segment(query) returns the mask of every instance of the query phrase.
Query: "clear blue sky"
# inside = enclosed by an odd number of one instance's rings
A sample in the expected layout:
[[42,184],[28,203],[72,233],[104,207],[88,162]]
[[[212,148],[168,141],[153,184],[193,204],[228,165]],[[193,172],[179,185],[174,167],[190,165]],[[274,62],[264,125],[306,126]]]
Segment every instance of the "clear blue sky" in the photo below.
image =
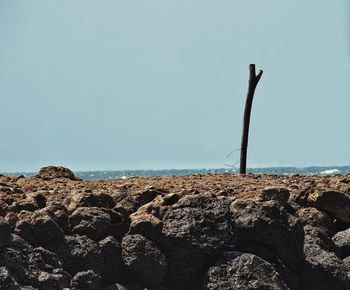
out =
[[96,0],[40,0],[34,1],[2,0],[0,7],[0,171],[35,171],[47,164],[64,165],[74,170],[115,169],[222,167],[224,163],[236,161],[239,157],[238,151],[225,161],[226,154],[240,146],[242,116],[247,85],[248,63],[254,63],[265,72],[255,94],[252,114],[248,161],[248,166],[350,165],[350,8],[347,0],[298,0],[292,1],[270,0],[152,0],[146,1]]

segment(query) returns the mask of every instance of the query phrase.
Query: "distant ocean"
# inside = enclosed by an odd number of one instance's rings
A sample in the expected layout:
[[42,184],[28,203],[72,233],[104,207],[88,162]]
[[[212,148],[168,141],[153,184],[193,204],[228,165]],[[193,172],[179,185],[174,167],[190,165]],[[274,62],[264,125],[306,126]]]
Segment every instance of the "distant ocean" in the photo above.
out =
[[[227,173],[238,173],[238,168],[221,168],[215,169],[208,168],[204,169],[176,169],[154,170],[122,170],[112,171],[108,170],[104,171],[78,171],[74,172],[76,176],[84,180],[101,179],[105,180],[112,179],[126,179],[133,176],[147,177],[154,176],[183,176],[195,174],[204,174]],[[255,168],[248,168],[246,172],[286,175],[290,174],[311,175],[333,175],[338,174],[345,175],[350,173],[350,166],[319,167],[306,167],[302,168],[292,167],[277,167]],[[2,173],[6,175],[17,176],[23,175],[27,177],[37,174],[33,172],[16,172],[14,173]]]

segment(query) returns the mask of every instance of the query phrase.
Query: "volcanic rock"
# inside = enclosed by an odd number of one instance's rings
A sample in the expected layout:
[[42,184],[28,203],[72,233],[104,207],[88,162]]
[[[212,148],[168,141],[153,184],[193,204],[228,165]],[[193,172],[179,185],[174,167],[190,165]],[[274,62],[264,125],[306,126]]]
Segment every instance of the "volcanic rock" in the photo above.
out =
[[316,230],[309,226],[310,227],[305,227],[305,241],[304,248],[305,260],[300,265],[299,271],[300,287],[301,290],[330,290],[328,289],[346,290],[350,289],[350,278],[348,274],[347,269],[343,262],[335,253],[331,251],[333,247],[328,240],[320,239],[319,230]]
[[251,254],[236,252],[224,252],[222,257],[212,266],[208,270],[203,279],[201,289],[220,290],[228,290],[232,289],[239,290],[256,290],[260,289],[269,290],[287,290],[289,289],[276,270],[273,265],[255,255]]
[[5,221],[3,217],[0,217],[0,248],[9,245],[11,240],[11,229],[9,224]]
[[287,188],[279,187],[267,187],[261,192],[260,197],[264,200],[268,201],[269,200],[273,200],[278,202],[282,205],[286,205],[290,195],[289,191]]
[[81,235],[86,235],[93,240],[98,241],[104,238],[109,235],[110,230],[111,220],[110,216],[101,209],[96,207],[80,207],[73,212],[70,216],[70,223],[72,228],[72,232]]
[[0,290],[20,290],[21,288],[17,282],[11,274],[6,267],[0,267]]
[[341,253],[341,257],[344,258],[350,256],[350,227],[349,229],[336,233],[332,238],[334,242],[339,248]]
[[89,271],[83,271],[78,273],[72,278],[71,285],[71,289],[74,290],[99,290],[100,288],[100,276],[95,273],[91,270],[87,270]]
[[236,245],[243,251],[244,251],[252,245],[259,245],[260,249],[265,248],[274,251],[281,260],[285,266],[293,270],[297,269],[299,263],[303,256],[303,245],[304,235],[302,226],[299,220],[291,215],[277,202],[272,200],[268,201],[261,201],[257,199],[237,200],[232,203],[230,208],[233,218],[234,229],[237,240]]
[[102,274],[102,281],[101,281],[104,286],[107,286],[117,282],[123,282],[129,279],[128,278],[125,267],[121,254],[122,249],[120,243],[112,236],[110,236],[99,242],[102,252],[104,262]]
[[348,224],[350,227],[350,197],[348,194],[341,192],[330,190],[326,191],[316,191],[308,196],[308,202],[313,206],[319,209],[329,213],[335,218],[343,222]]
[[221,250],[225,247],[229,248],[233,246],[233,233],[230,218],[231,214],[229,208],[231,200],[226,197],[216,197],[209,195],[187,195],[167,210],[163,217],[163,222],[162,233],[158,240],[160,248],[166,255],[168,263],[167,285],[174,289],[189,289],[198,283],[200,276],[214,259],[218,256]]
[[318,227],[323,229],[331,233],[334,231],[334,227],[330,218],[326,213],[313,207],[307,207],[299,209],[296,213],[296,218],[297,216],[303,225],[303,226],[310,225],[314,227]]
[[35,177],[45,180],[51,180],[59,178],[64,178],[72,180],[79,180],[70,169],[64,167],[58,166],[60,167],[52,166],[47,166],[42,168],[41,168],[39,172]]
[[28,244],[22,239],[16,235],[12,235],[12,239],[10,245],[0,251],[1,262],[6,269],[3,273],[9,273],[6,280],[14,284],[24,285],[42,289],[62,289],[69,286],[70,277],[69,274],[62,270],[62,265],[56,255],[42,248],[34,248]]
[[46,248],[55,253],[56,253],[63,265],[63,269],[72,275],[74,275],[79,272],[88,270],[92,270],[99,275],[103,270],[103,258],[101,249],[100,245],[86,236],[81,236],[77,235],[69,236],[68,235],[59,240],[55,240],[46,245]]
[[153,287],[158,286],[162,283],[165,277],[167,270],[167,263],[166,259],[164,255],[157,247],[154,243],[144,237],[140,235],[136,234],[137,235],[128,235],[123,238],[122,245],[122,257],[127,268],[136,281],[140,282],[145,285],[149,287]]

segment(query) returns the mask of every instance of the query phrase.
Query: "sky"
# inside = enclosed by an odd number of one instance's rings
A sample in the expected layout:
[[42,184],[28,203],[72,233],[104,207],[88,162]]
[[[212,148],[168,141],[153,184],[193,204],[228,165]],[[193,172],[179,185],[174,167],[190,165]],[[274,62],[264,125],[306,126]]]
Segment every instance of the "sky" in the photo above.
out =
[[240,147],[243,114],[248,76],[248,64],[253,63],[264,72],[256,90],[252,111],[248,153],[248,167],[275,166],[350,165],[350,5],[348,0],[298,0],[292,1],[270,0],[148,0],[101,0],[2,0],[0,7],[0,172],[35,171],[46,165],[62,165],[74,170],[105,170],[224,167],[224,163],[233,164],[239,159],[239,152],[234,152],[227,160],[225,155]]

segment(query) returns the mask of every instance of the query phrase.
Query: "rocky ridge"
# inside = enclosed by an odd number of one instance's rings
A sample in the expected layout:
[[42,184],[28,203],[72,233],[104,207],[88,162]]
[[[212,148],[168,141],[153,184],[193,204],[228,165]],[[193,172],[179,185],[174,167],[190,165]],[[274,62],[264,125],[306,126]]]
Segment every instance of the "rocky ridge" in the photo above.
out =
[[23,289],[95,289],[107,290],[170,289],[280,289],[303,290],[350,290],[350,175],[345,176],[253,175],[211,174],[176,177],[155,177],[147,178],[131,177],[125,180],[103,180],[81,181],[67,168],[50,166],[44,168],[33,178],[0,176],[0,289],[12,290]]

